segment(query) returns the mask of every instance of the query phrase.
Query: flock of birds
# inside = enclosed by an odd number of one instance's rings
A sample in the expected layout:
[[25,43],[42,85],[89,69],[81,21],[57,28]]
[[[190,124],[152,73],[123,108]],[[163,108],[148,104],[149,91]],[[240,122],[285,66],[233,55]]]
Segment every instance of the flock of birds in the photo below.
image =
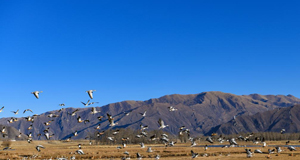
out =
[[[214,133],[205,139],[205,141],[211,144],[216,142],[222,144],[225,142],[229,142],[229,145],[224,145],[223,148],[234,147],[238,146],[237,139],[242,141],[251,142],[251,141],[255,144],[261,143],[263,148],[267,146],[267,145],[263,137],[255,137],[253,133],[250,134],[245,137],[241,136],[234,138],[226,138],[221,135],[219,137]],[[155,134],[149,137],[149,141],[159,141],[164,144],[165,147],[172,147],[176,145],[176,142],[170,140],[167,134],[163,133],[163,134],[159,136]],[[197,146],[197,140],[200,140],[202,138],[195,138],[191,137],[190,130],[184,126],[180,126],[178,133],[179,137],[186,135],[191,143],[191,147]],[[140,125],[140,130],[141,132],[134,137],[137,138],[148,137],[146,130],[148,129],[148,126]],[[69,153],[72,154],[71,159],[75,159],[75,154],[83,155],[85,154],[82,149],[81,144],[78,144],[78,149],[73,153]],[[253,153],[264,153],[259,149],[255,149],[252,153],[251,149],[245,149],[248,158],[253,157]],[[113,116],[107,113],[107,118],[110,127],[116,126],[118,123],[114,122]],[[268,149],[268,158],[271,154],[276,152],[279,153],[283,151],[278,145],[273,149]],[[55,134],[50,134],[49,129],[51,128],[48,128],[43,131],[43,134],[48,141]],[[117,149],[126,148],[129,138],[127,137],[122,137],[122,146],[118,146]],[[118,129],[113,131],[111,136],[106,137],[110,141],[115,142],[114,135],[120,134]],[[169,126],[160,118],[158,121],[159,127],[158,129],[163,129]],[[33,123],[36,117],[40,115],[36,115],[25,117],[25,120]],[[77,116],[77,123],[88,123],[90,120],[85,120],[80,117],[82,116]],[[32,142],[32,132],[26,134],[28,144]],[[86,101],[88,102],[81,102],[84,106],[88,106],[99,102],[91,102],[91,100]],[[130,155],[129,152],[125,151],[122,160],[130,159]],[[94,107],[93,106],[90,113],[94,115],[101,112]],[[46,148],[42,145],[38,145],[35,147],[38,152],[42,152],[41,151]],[[35,91],[31,93],[39,100],[39,95],[43,91]],[[93,92],[97,90],[89,90],[86,91],[91,99],[93,99]],[[5,125],[1,131],[4,137],[8,137]],[[191,152],[191,157],[194,158],[199,157],[199,153],[195,153],[192,149]],[[70,137],[64,141],[70,141],[73,136],[77,136],[79,132],[75,131]],[[19,120],[13,117],[6,122],[8,123],[12,123]],[[171,113],[178,110],[172,106],[168,107],[168,109]],[[67,115],[76,116],[79,109],[77,109]],[[138,152],[136,154],[137,159],[140,160],[144,157]],[[96,134],[98,138],[104,135],[105,131],[103,131]],[[295,147],[289,146],[286,148],[291,151],[296,151]],[[59,116],[51,113],[47,117],[54,118]],[[147,153],[152,153],[153,151],[151,147],[147,147]],[[143,112],[139,114],[143,117],[146,117],[147,110]],[[27,109],[22,112],[24,113],[29,112],[33,113],[32,109]],[[43,122],[45,126],[49,126],[52,121]],[[157,160],[160,159],[160,155],[157,154],[153,157]],[[145,144],[143,142],[139,144],[141,148],[145,148]],[[204,151],[208,150],[209,145],[204,145]],[[101,121],[104,117],[99,115],[98,120]],[[19,114],[19,110],[15,111],[11,111],[15,114]],[[281,134],[285,134],[285,129],[281,129]],[[22,138],[22,133],[20,132],[17,138]],[[28,128],[29,131],[33,128],[32,124]],[[100,127],[100,123],[95,129],[97,131]],[[58,105],[64,107],[66,105],[63,103]],[[131,113],[130,112],[123,113],[127,116]],[[4,109],[4,105],[0,110],[1,113]],[[62,107],[58,112],[65,110]],[[12,149],[7,147],[2,150]],[[203,154],[202,157],[208,156],[207,154]],[[42,134],[38,134],[37,136],[42,136]],[[92,143],[90,140],[90,146]],[[286,144],[288,145],[289,141]]]

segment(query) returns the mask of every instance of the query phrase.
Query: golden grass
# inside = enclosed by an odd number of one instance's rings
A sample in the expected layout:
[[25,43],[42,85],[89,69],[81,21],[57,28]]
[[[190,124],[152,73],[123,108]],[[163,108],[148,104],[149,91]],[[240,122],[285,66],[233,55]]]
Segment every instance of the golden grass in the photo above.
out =
[[[149,144],[144,148],[142,148],[138,145],[129,145],[125,148],[117,150],[117,145],[89,145],[89,141],[74,141],[70,142],[52,141],[34,141],[31,143],[27,143],[27,141],[14,141],[16,142],[11,142],[10,147],[15,150],[4,151],[0,151],[0,159],[22,159],[22,157],[32,157],[33,155],[37,155],[37,159],[47,159],[51,158],[54,159],[58,157],[66,157],[70,158],[75,152],[78,148],[78,143],[82,144],[82,149],[85,154],[81,155],[76,154],[76,159],[119,159],[125,156],[123,151],[129,151],[131,159],[136,159],[136,153],[139,152],[143,157],[143,159],[154,159],[154,156],[158,154],[161,156],[161,159],[175,160],[178,159],[191,159],[191,150],[197,153],[199,153],[199,157],[196,159],[209,159],[218,160],[216,159],[228,160],[237,159],[235,160],[246,159],[250,158],[246,158],[245,147],[219,148],[221,147],[210,147],[206,152],[203,147],[190,147],[189,143],[187,144],[176,144],[175,147],[171,147],[165,148],[163,144]],[[271,159],[300,159],[300,151],[294,151],[293,153],[285,147],[281,147],[284,151],[279,155],[273,154],[269,155]],[[268,153],[260,154],[257,153],[253,155],[252,159],[267,159]],[[272,149],[275,147],[251,147],[252,151],[256,149],[260,149],[264,152],[267,152],[269,148]],[[267,144],[274,145],[285,145],[285,141],[273,141],[271,142],[267,142]],[[34,148],[39,144],[43,145],[46,149],[40,149],[43,151],[39,152]],[[249,142],[240,142],[240,145],[253,145],[253,143]],[[147,153],[146,151],[149,146],[151,146],[153,151],[152,153]],[[296,145],[300,143],[297,141],[291,141],[290,145]],[[209,156],[207,157],[201,157],[205,152]],[[203,142],[198,145],[204,145],[208,143]]]

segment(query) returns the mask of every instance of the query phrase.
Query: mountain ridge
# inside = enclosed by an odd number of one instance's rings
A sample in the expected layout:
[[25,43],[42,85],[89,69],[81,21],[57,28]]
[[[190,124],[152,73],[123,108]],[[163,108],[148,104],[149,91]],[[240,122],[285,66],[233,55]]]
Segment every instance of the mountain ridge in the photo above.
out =
[[[31,123],[26,121],[24,117],[9,125],[21,130],[24,133],[33,132],[33,139],[38,139],[37,134],[39,133],[43,133],[43,130],[49,127],[50,132],[55,134],[52,139],[62,139],[66,138],[76,131],[80,131],[78,136],[74,139],[81,139],[95,132],[95,126],[101,124],[101,131],[111,128],[108,123],[106,113],[111,114],[114,118],[116,123],[119,123],[113,128],[127,128],[138,129],[141,124],[149,126],[149,130],[154,130],[159,128],[157,121],[160,117],[162,119],[170,126],[163,130],[177,135],[180,126],[184,125],[191,130],[191,135],[202,134],[208,134],[212,128],[232,120],[234,116],[249,115],[253,115],[257,113],[284,107],[300,104],[300,99],[290,95],[261,95],[257,94],[245,95],[236,95],[229,93],[225,93],[217,91],[212,92],[204,92],[197,94],[191,94],[183,95],[177,94],[167,95],[157,98],[153,98],[143,101],[138,101],[128,100],[109,104],[95,108],[101,112],[94,115],[90,114],[91,107],[81,108],[76,108],[70,107],[61,112],[57,110],[50,111],[43,113],[38,116],[33,124],[33,130],[27,130],[27,128]],[[89,119],[91,123],[78,123],[76,118],[80,115],[82,119]],[[6,123],[8,118],[0,118],[0,124],[8,125]],[[72,112],[77,109],[79,109],[76,116],[71,116],[67,114]],[[56,118],[51,118],[47,117],[50,113],[60,115]],[[170,105],[179,110],[172,112],[170,112],[168,108]],[[53,120],[50,126],[43,125],[43,123],[48,121]],[[103,120],[99,121],[96,117],[103,116]],[[147,110],[146,117],[140,115]],[[124,112],[131,112],[129,116],[125,116]]]

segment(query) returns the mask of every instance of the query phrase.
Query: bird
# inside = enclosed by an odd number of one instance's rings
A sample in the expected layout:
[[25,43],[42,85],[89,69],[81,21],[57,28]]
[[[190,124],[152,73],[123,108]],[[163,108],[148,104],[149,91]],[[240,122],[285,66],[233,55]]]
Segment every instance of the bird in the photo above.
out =
[[253,153],[263,153],[261,150],[257,149],[253,151],[255,152]]
[[84,152],[80,149],[75,151],[77,152],[75,153],[78,153],[80,155],[84,155]]
[[73,134],[74,136],[78,136],[78,131],[76,130]]
[[156,155],[155,158],[156,160],[160,159],[160,155]]
[[245,149],[247,154],[247,158],[251,158],[253,154],[251,151],[251,149]]
[[231,138],[229,141],[230,145],[238,145],[234,138]]
[[0,112],[2,112],[4,108],[4,105],[0,110]]
[[109,126],[115,126],[117,124],[119,123],[114,123],[114,117],[113,119],[111,115],[107,113],[108,119],[108,120],[110,124]]
[[288,146],[288,149],[291,151],[296,151],[295,147],[292,146]]
[[145,146],[143,142],[141,143],[140,144],[141,148],[145,148]]
[[7,132],[6,131],[6,127],[4,125],[1,131],[3,133]]
[[23,114],[27,111],[29,111],[33,113],[34,112],[30,109],[25,109],[27,110],[24,110]]
[[98,129],[96,130],[100,129],[101,124],[97,124],[99,125],[94,129]]
[[191,147],[193,147],[197,145],[196,142],[197,141],[192,141]]
[[19,109],[16,111],[10,111],[13,112],[14,114],[18,114],[19,113]]
[[159,125],[160,125],[159,129],[164,129],[164,128],[169,126],[170,125],[165,125],[163,120],[160,118],[158,121]]
[[268,149],[268,154],[273,154],[275,151],[275,149],[271,150],[272,149]]
[[75,113],[79,111],[79,109],[77,109],[71,113],[68,113],[69,115],[74,116],[77,114]]
[[145,125],[140,124],[141,131],[145,131],[143,130],[148,129],[148,125],[144,126]]
[[143,113],[139,113],[144,117],[146,116],[146,112],[148,111],[144,111]]
[[81,149],[81,144],[78,144],[78,148]]
[[80,116],[77,118],[77,122],[80,123],[84,121],[85,120],[82,120]]
[[35,92],[31,92],[38,100],[39,98],[39,93],[42,93],[44,91],[33,91]]
[[282,134],[287,131],[284,129],[283,129],[279,132]]
[[153,152],[151,148],[152,147],[148,147],[147,152],[149,153]]
[[97,90],[89,90],[87,91],[86,91],[91,99],[93,99],[93,92]]
[[192,158],[194,158],[198,157],[198,153],[194,153],[193,150],[191,150]]
[[213,142],[212,137],[210,136],[206,138],[206,142],[207,141],[212,144]]
[[66,106],[64,105],[66,104],[63,103],[59,104],[59,106]]
[[95,107],[92,107],[91,114],[95,114],[100,112],[101,111],[97,111]]
[[88,106],[96,103],[100,103],[98,102],[90,102],[90,100],[88,100],[87,103],[81,102],[84,106]]
[[168,107],[169,109],[169,111],[176,111],[178,109],[176,109],[172,106]]
[[55,134],[50,135],[49,132],[47,132],[43,135],[45,136],[47,140],[50,140],[50,136],[51,137]]
[[37,145],[36,148],[36,149],[39,153],[41,151],[40,148],[45,148],[45,147],[41,145]]
[[138,153],[137,154],[137,159],[140,160],[142,159],[142,155]]
[[277,153],[278,153],[282,152],[281,148],[278,146],[275,147],[276,151],[277,149]]
[[129,155],[129,152],[127,151],[125,151],[124,154]]

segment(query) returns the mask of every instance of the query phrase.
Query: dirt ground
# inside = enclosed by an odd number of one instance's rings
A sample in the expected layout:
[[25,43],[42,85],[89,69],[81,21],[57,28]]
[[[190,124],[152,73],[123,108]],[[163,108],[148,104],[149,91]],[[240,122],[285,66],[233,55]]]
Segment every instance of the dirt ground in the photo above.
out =
[[[186,159],[192,159],[191,150],[200,155],[195,159],[211,159],[216,160],[220,159],[225,160],[234,159],[238,160],[243,159],[250,159],[246,157],[245,147],[231,147],[229,148],[215,147],[211,144],[206,152],[203,147],[199,147],[200,145],[204,145],[208,143],[203,142],[194,147],[190,147],[190,143],[182,144],[177,144],[173,147],[169,147],[165,148],[163,144],[145,144],[146,148],[141,148],[140,145],[129,145],[125,148],[117,149],[117,147],[122,145],[90,145],[88,141],[73,141],[69,142],[55,141],[34,141],[30,143],[26,141],[14,141],[12,142],[2,142],[0,153],[0,159],[26,159],[26,157],[29,159],[53,159],[65,157],[69,159],[74,156],[78,159],[120,159],[125,156],[124,152],[128,151],[130,155],[128,157],[132,159],[136,159],[136,152],[140,153],[144,159],[155,159],[155,155],[160,155],[160,159],[174,160],[179,159],[185,160]],[[296,146],[297,151],[290,151],[285,147],[281,147],[283,151],[279,154],[268,154],[268,148],[273,149],[276,147],[265,147],[260,146],[256,147],[248,147],[253,151],[256,149],[260,149],[264,154],[254,153],[252,159],[288,159],[290,160],[295,159],[300,159],[300,150]],[[285,145],[285,141],[274,141],[272,142],[267,142],[268,145]],[[74,152],[80,148],[78,148],[78,144],[81,144],[84,155],[80,155]],[[240,142],[239,146],[248,145],[253,145],[253,142]],[[46,148],[42,148],[40,153],[36,149],[36,145],[42,145]],[[148,147],[152,148],[153,152],[151,153],[146,152]],[[1,150],[6,146],[10,146],[11,150]],[[289,143],[291,145],[299,145],[298,141]],[[218,142],[214,145],[220,145]],[[223,144],[227,146],[227,143]],[[204,156],[205,153],[208,156]]]

